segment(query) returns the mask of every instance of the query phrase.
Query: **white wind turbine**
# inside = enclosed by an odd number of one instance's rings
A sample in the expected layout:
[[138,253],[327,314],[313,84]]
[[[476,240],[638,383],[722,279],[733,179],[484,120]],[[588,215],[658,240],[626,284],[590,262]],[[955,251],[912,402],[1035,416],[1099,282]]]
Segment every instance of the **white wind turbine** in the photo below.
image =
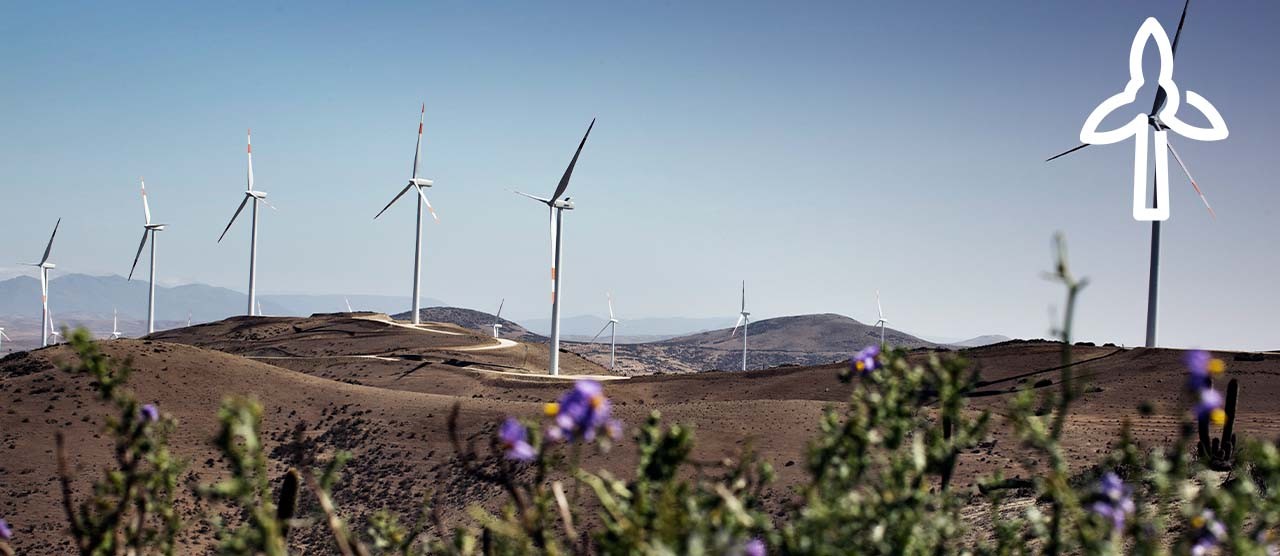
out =
[[48,299],[48,293],[49,285],[48,272],[57,266],[53,263],[48,262],[56,233],[60,224],[60,218],[59,218],[44,252],[42,258],[39,263],[24,263],[30,266],[34,266],[40,269],[40,279],[42,294],[42,346],[48,346],[49,325],[51,321],[49,312]]
[[561,261],[562,243],[561,224],[563,211],[575,209],[570,197],[559,199],[567,188],[578,158],[595,122],[594,117],[553,194],[548,200],[518,191],[514,192],[542,203],[549,207],[550,231],[552,242],[552,264],[551,268],[552,298],[551,338],[549,362],[549,375],[559,375],[560,311],[560,294],[561,279],[559,271]]
[[130,272],[128,278],[130,282],[141,254],[149,239],[151,244],[150,259],[150,269],[148,303],[147,334],[155,333],[154,320],[155,285],[156,277],[156,247],[155,233],[164,230],[166,224],[152,224],[151,215],[144,182],[140,177],[142,199],[144,210],[144,232]]
[[743,347],[742,368],[743,372],[747,370],[747,348],[748,326],[750,321],[749,317],[750,313],[745,310],[745,281],[743,281],[742,288],[742,298],[739,318],[730,336],[736,335],[737,328],[741,327],[743,331]]
[[119,339],[122,335],[118,328],[118,311],[113,308],[113,329],[110,338],[111,340]]
[[500,300],[500,305],[498,310],[495,316],[495,323],[491,326],[493,326],[493,338],[499,338],[499,329],[502,328],[501,320],[500,316],[505,302],[505,298]]
[[607,293],[607,297],[609,314],[609,320],[605,325],[593,338],[591,343],[595,343],[596,339],[607,329],[611,329],[611,341],[610,364],[609,369],[613,370],[615,366],[616,356],[616,326],[619,322],[615,317],[612,305],[612,300],[611,293]]
[[888,321],[884,316],[884,315],[880,300],[880,294],[878,290],[876,290],[876,298],[878,313],[878,319],[874,326],[879,326],[881,330],[881,345],[885,345],[885,326]]
[[53,344],[57,344],[61,343],[62,333],[55,328],[53,323],[51,311],[47,311],[48,325],[51,330],[51,334],[53,337]]
[[248,315],[252,317],[255,313],[256,287],[256,264],[258,213],[258,203],[261,202],[275,211],[275,207],[266,201],[267,193],[254,190],[254,182],[252,162],[251,134],[247,131],[247,153],[248,159],[247,188],[241,203],[230,221],[219,238],[218,243],[222,240],[247,203],[252,199],[253,203],[251,215],[251,236],[248,297]]
[[420,324],[420,294],[421,260],[422,226],[422,209],[424,204],[434,220],[439,224],[439,219],[423,191],[423,187],[432,187],[432,180],[418,177],[418,170],[425,113],[425,102],[421,109],[417,141],[411,177],[408,183],[374,218],[375,220],[412,188],[416,191],[422,203],[415,203],[417,210],[415,239],[412,308],[412,322],[415,326]]
[[188,316],[186,324],[186,327],[190,328],[192,321],[192,312],[188,310]]

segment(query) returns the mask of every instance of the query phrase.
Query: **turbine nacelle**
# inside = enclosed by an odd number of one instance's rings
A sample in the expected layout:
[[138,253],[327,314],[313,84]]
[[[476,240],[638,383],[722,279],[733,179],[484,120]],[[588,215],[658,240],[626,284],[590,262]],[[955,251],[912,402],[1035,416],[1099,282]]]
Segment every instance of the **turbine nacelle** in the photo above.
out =
[[408,181],[410,186],[425,187],[432,187],[433,181],[429,179],[423,178],[412,178]]
[[263,200],[267,197],[267,193],[262,191],[250,190],[246,190],[245,195],[256,199]]
[[148,230],[156,231],[160,231],[164,230],[167,225],[165,224],[150,224],[143,227]]
[[571,198],[567,197],[563,199],[558,199],[549,203],[552,207],[565,210],[573,210],[575,206]]

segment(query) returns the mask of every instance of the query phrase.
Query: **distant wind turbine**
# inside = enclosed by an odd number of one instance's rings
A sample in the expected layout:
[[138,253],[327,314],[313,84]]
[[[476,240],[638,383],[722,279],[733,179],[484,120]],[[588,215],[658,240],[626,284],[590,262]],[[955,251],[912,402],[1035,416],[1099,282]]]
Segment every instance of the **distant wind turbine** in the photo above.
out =
[[186,327],[190,327],[192,323],[192,312],[188,310],[188,316],[186,324]]
[[258,203],[261,202],[275,211],[275,207],[266,201],[267,193],[254,190],[254,181],[252,161],[251,133],[247,131],[247,155],[248,159],[247,188],[241,203],[219,238],[218,243],[222,240],[246,205],[252,198],[253,202],[251,212],[251,234],[248,299],[248,315],[252,317],[255,313],[256,287],[257,232],[258,224]]
[[593,338],[591,343],[595,343],[596,339],[608,328],[611,332],[611,346],[609,370],[614,370],[616,359],[616,326],[619,322],[615,317],[613,309],[611,293],[607,293],[607,297],[609,314],[609,320],[605,325]]
[[493,325],[493,338],[499,338],[499,329],[502,328],[501,320],[500,316],[505,302],[505,298],[500,300],[500,305],[498,310],[495,316],[495,322]]
[[412,306],[412,324],[417,325],[421,324],[420,311],[421,254],[422,234],[422,209],[424,204],[434,220],[439,224],[439,219],[423,191],[423,187],[432,187],[432,180],[418,177],[418,173],[425,109],[425,102],[421,109],[417,141],[411,177],[408,183],[374,218],[375,220],[412,188],[416,190],[421,203],[415,203],[417,210],[415,239]]
[[874,326],[879,326],[881,330],[881,345],[885,345],[885,326],[888,321],[884,316],[884,315],[880,300],[880,295],[879,290],[876,290],[876,298],[878,313],[878,319]]
[[110,339],[115,340],[120,338],[122,334],[118,329],[118,311],[113,308],[113,329],[111,334]]
[[747,349],[748,327],[750,321],[749,317],[750,313],[745,310],[745,281],[742,282],[742,298],[739,318],[730,336],[736,335],[737,328],[741,327],[743,331],[743,345],[742,368],[743,372],[747,370]]
[[47,311],[48,325],[51,330],[51,334],[53,337],[53,344],[55,345],[61,343],[62,333],[54,327],[51,311]]
[[48,303],[49,283],[48,274],[50,270],[57,266],[53,263],[48,262],[50,255],[53,242],[60,224],[60,217],[57,222],[41,259],[39,263],[25,263],[26,265],[36,267],[40,269],[40,279],[42,294],[42,346],[48,346],[48,342],[50,317]]
[[156,246],[155,233],[164,230],[166,224],[152,224],[145,185],[145,181],[140,178],[142,202],[144,209],[144,232],[128,278],[130,282],[141,254],[149,239],[151,244],[147,326],[147,335],[155,332],[154,320],[155,312],[156,258]]
[[560,198],[567,188],[578,158],[595,122],[594,117],[558,185],[553,195],[546,199],[517,191],[515,193],[535,200],[548,206],[549,210],[549,223],[552,242],[552,261],[551,272],[552,296],[551,340],[549,362],[549,375],[559,375],[560,311],[560,296],[561,276],[559,272],[561,260],[562,244],[561,224],[563,210],[574,210],[574,205],[570,197]]
[[347,310],[348,313],[352,313],[355,311],[353,311],[348,299],[344,296],[344,302],[346,306]]

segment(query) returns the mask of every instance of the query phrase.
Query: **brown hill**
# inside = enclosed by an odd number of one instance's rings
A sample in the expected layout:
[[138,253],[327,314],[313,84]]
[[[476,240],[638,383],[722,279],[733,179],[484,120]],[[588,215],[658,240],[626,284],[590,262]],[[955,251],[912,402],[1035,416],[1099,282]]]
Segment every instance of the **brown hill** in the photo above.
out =
[[[329,315],[303,319],[239,318],[164,334],[184,342],[123,340],[103,343],[111,356],[132,359],[136,370],[130,387],[181,421],[173,448],[192,465],[189,481],[212,481],[225,471],[211,444],[218,401],[227,394],[254,395],[265,407],[264,437],[279,472],[308,453],[324,457],[341,448],[356,454],[335,494],[340,505],[354,514],[357,527],[368,512],[383,507],[411,514],[424,491],[435,490],[448,525],[466,520],[462,509],[471,504],[496,505],[500,493],[461,477],[446,438],[445,415],[459,402],[463,435],[484,438],[504,415],[534,416],[567,385],[563,380],[550,380],[514,363],[516,347],[468,353],[464,342],[486,339],[439,334],[461,329],[429,324],[437,333],[410,329],[383,321]],[[632,428],[655,408],[668,420],[694,425],[698,439],[695,459],[712,462],[733,455],[748,442],[779,470],[770,500],[780,504],[804,478],[804,448],[814,434],[823,408],[843,401],[851,388],[835,379],[841,364],[767,370],[638,377],[605,384],[619,416]],[[100,437],[103,414],[85,379],[57,370],[52,362],[72,356],[65,345],[6,357],[0,364],[0,514],[15,526],[17,549],[24,554],[64,554],[69,550],[54,477],[53,436],[57,430],[69,436],[80,497],[111,456],[106,439]],[[1079,347],[1077,370],[1091,385],[1068,426],[1067,451],[1078,470],[1094,459],[1124,418],[1134,419],[1134,432],[1141,440],[1163,442],[1177,433],[1184,376],[1180,351]],[[1059,345],[1046,342],[1011,342],[962,352],[980,368],[984,381],[971,406],[1001,411],[1012,392],[1024,387],[1053,388],[1058,376]],[[1247,434],[1276,437],[1280,422],[1273,400],[1280,399],[1280,356],[1267,355],[1259,361],[1230,361],[1228,373],[1242,382],[1238,429]],[[1001,468],[1007,476],[1026,476],[1015,437],[996,417],[989,443],[961,458],[957,484],[970,488],[975,477]],[[589,457],[586,468],[625,472],[634,462],[629,440],[607,457]],[[311,552],[328,551],[324,533],[313,528],[299,532],[294,548]],[[205,547],[210,539],[192,504],[184,503],[193,542]],[[1138,417],[1134,408],[1147,399],[1158,409],[1152,417]],[[501,371],[500,360],[480,361],[481,357],[507,358],[511,370]],[[985,519],[986,513],[974,508],[974,519]],[[179,552],[197,551],[191,543]]]
[[[803,366],[823,364],[847,360],[852,354],[863,348],[880,342],[880,329],[838,314],[826,313],[773,318],[750,323],[748,342],[748,369],[756,369],[798,365]],[[742,345],[742,330],[734,334],[732,328],[725,328],[648,343],[617,345],[617,369],[619,373],[632,374],[696,372],[715,369],[728,370],[741,369]],[[911,349],[941,347],[937,344],[887,327],[884,338],[888,344]],[[609,346],[606,338],[605,342],[569,344],[573,350],[602,365],[609,365]]]

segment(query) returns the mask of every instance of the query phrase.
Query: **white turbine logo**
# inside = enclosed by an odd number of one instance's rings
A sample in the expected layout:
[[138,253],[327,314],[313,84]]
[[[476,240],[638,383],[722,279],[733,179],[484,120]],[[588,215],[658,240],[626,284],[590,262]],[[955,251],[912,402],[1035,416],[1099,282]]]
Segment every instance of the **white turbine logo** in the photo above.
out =
[[[1086,119],[1080,133],[1081,142],[1087,144],[1112,144],[1134,137],[1135,145],[1133,216],[1138,221],[1163,221],[1169,218],[1168,181],[1168,159],[1166,150],[1172,153],[1185,172],[1190,175],[1180,157],[1168,142],[1167,134],[1169,130],[1190,139],[1202,141],[1216,141],[1228,138],[1228,130],[1222,117],[1212,104],[1194,91],[1186,90],[1186,103],[1203,113],[1211,126],[1206,128],[1192,126],[1180,120],[1176,114],[1181,103],[1179,91],[1172,78],[1174,50],[1164,29],[1155,18],[1147,18],[1140,27],[1132,43],[1129,60],[1130,79],[1123,91],[1103,101]],[[1135,102],[1137,93],[1145,81],[1142,69],[1142,57],[1148,40],[1154,41],[1160,56],[1160,66],[1157,83],[1167,100],[1161,108],[1159,96],[1154,114],[1140,113],[1122,127],[1108,131],[1099,131],[1098,127],[1106,117],[1118,108]],[[1154,129],[1156,170],[1154,206],[1147,209],[1145,190],[1149,141],[1146,130],[1148,123]],[[1212,214],[1207,201],[1193,181],[1193,185]]]

